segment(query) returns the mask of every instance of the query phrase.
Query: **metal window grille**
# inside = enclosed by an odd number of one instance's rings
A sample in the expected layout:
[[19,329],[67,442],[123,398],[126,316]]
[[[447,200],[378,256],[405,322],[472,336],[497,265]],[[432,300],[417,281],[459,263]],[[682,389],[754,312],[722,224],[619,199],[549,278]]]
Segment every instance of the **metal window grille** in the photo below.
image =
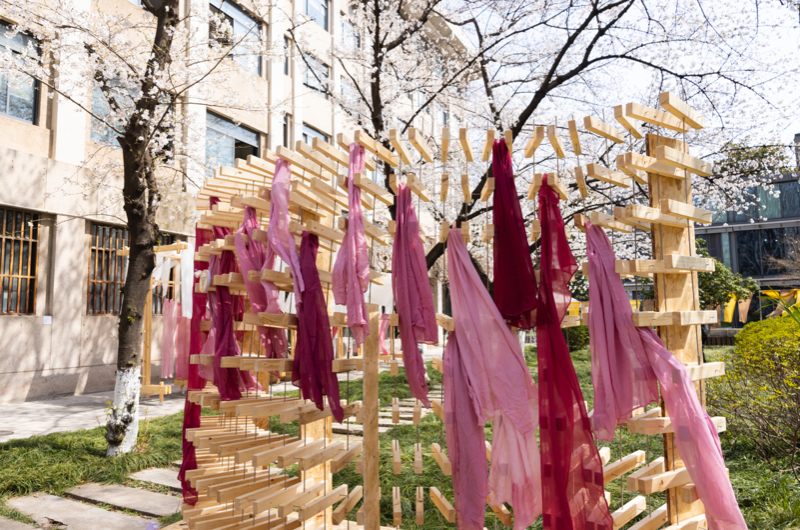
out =
[[2,288],[2,299],[0,305],[0,314],[35,314],[35,308],[38,259],[39,214],[9,209],[0,209],[0,236],[2,243],[0,250],[0,276]]
[[127,229],[93,223],[91,227],[91,246],[88,270],[89,277],[88,288],[87,314],[96,315],[119,314],[121,309],[122,301],[122,294],[121,290],[124,284],[127,271],[128,262],[127,257],[117,254],[122,248],[129,245],[129,237]]

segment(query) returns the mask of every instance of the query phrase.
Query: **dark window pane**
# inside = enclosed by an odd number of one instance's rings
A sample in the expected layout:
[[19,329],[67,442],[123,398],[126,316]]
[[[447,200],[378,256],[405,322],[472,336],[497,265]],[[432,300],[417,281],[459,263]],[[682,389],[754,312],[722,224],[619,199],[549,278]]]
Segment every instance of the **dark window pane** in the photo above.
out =
[[785,257],[784,246],[785,234],[782,228],[761,230],[762,247],[763,251],[762,266],[763,275],[773,275],[782,273],[782,267],[774,261],[781,260]]
[[6,239],[4,247],[3,260],[3,274],[8,275],[10,272],[10,266],[12,254],[12,240]]
[[11,280],[11,284],[9,296],[9,312],[17,312],[18,290],[18,278],[12,276]]
[[22,244],[21,274],[21,275],[25,276],[29,275],[28,261],[29,257],[29,247],[30,243],[26,241],[23,241]]
[[27,313],[27,284],[28,280],[25,278],[21,278],[20,281],[19,309],[18,311],[21,313]]
[[19,275],[20,247],[20,241],[16,240],[14,242],[12,260],[12,275]]
[[757,219],[757,205],[755,204],[756,198],[755,189],[749,189],[745,194],[743,198],[751,204],[741,208],[741,213],[735,213],[735,222],[745,222]]
[[33,220],[32,229],[32,239],[38,240],[38,233],[39,215],[34,213],[33,217],[32,222]]
[[749,230],[736,232],[737,246],[737,254],[739,265],[739,272],[744,276],[761,276],[759,234],[759,230]]
[[780,201],[781,203],[782,217],[800,217],[800,184],[796,181],[789,182],[780,183],[781,191]]
[[14,213],[11,211],[7,211],[6,219],[5,232],[6,237],[13,237]]
[[27,311],[32,314],[35,310],[35,303],[36,283],[35,279],[31,279],[29,283]]
[[9,284],[9,277],[4,277],[2,285],[2,312],[7,313],[8,311],[8,298],[9,292],[8,288]]
[[24,217],[23,237],[26,239],[30,238],[30,233],[31,215],[27,212]]
[[32,241],[31,245],[30,268],[30,275],[35,277],[37,273],[37,243]]
[[22,212],[16,212],[16,220],[14,237],[18,238],[22,237],[23,227],[23,216]]

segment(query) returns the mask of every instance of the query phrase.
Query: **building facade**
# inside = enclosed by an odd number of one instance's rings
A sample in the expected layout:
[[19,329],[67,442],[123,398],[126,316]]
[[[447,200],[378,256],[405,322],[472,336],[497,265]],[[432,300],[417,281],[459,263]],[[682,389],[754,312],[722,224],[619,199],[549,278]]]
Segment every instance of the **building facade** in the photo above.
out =
[[[101,148],[115,149],[114,140],[87,113],[35,81],[14,87],[0,74],[0,288],[0,404],[113,389],[117,347],[116,332],[120,305],[119,288],[124,281],[126,258],[117,254],[127,243],[122,211],[106,212],[101,207],[115,190],[107,188],[88,191],[83,161]],[[268,101],[272,112],[251,112],[192,105],[204,127],[205,141],[193,148],[205,155],[206,167],[188,169],[195,183],[210,175],[207,168],[234,165],[233,159],[262,154],[281,145],[293,148],[299,139],[311,144],[315,137],[334,143],[337,133],[353,134],[354,126],[325,96],[318,79],[332,80],[336,90],[346,90],[339,65],[312,60],[309,65],[317,75],[311,75],[305,62],[288,53],[285,59],[232,55],[236,72],[229,81],[246,97]],[[287,16],[309,20],[312,41],[321,51],[338,44],[362,45],[358,30],[347,19],[349,4],[343,0],[299,0],[281,3],[281,9],[272,9],[266,19],[257,18],[246,0],[185,0],[182,11],[205,10],[229,20],[234,33],[248,31],[269,42],[284,42],[289,52],[292,47]],[[159,225],[164,235],[161,244],[193,240],[194,203],[190,200],[181,213],[160,211]],[[84,7],[135,17],[145,16],[137,0],[72,0]],[[0,45],[24,54],[29,36],[7,37],[7,30],[15,23],[0,12]],[[448,122],[449,108],[437,103],[434,112],[421,114],[418,127],[431,132]],[[159,296],[154,296],[153,341],[153,375],[159,371],[161,330]],[[372,300],[391,312],[391,284],[374,290]],[[96,115],[104,112],[102,95],[86,89],[85,100]],[[438,284],[431,284],[437,301],[442,299]],[[422,219],[433,231],[433,220]]]

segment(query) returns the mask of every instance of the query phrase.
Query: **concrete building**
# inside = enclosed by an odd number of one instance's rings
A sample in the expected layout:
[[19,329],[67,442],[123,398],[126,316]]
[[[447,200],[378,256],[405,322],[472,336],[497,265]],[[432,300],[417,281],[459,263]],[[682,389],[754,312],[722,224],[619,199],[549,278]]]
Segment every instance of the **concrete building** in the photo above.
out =
[[[118,289],[124,280],[125,259],[116,252],[127,244],[122,211],[113,216],[97,214],[112,191],[86,191],[86,172],[79,164],[110,139],[86,114],[62,96],[48,94],[48,89],[33,80],[26,86],[10,86],[0,74],[0,238],[0,287],[0,404],[104,390],[113,388],[117,345],[115,336],[120,304]],[[233,165],[234,159],[303,140],[310,144],[315,136],[331,141],[338,132],[352,133],[353,125],[323,94],[302,63],[294,58],[273,60],[262,57],[237,57],[237,75],[230,80],[247,96],[266,99],[277,111],[269,113],[234,111],[193,106],[192,112],[204,114],[206,144],[195,146],[210,166]],[[227,0],[186,0],[181,8],[207,10],[227,17],[236,32],[257,26],[257,37],[274,42],[282,40],[291,48],[286,14],[312,20],[312,38],[321,51],[341,41],[360,46],[357,30],[347,21],[348,3],[343,0],[302,0],[271,11],[268,20],[255,17],[246,0],[239,3]],[[72,0],[89,8],[138,17],[143,16],[137,0]],[[158,223],[167,236],[163,243],[193,238],[193,224],[163,212]],[[437,103],[432,112],[422,115],[417,126],[426,132],[447,124],[451,110]],[[0,15],[0,45],[23,53],[29,36],[6,37],[6,30],[15,22]],[[160,305],[154,304],[153,373],[158,374],[160,357]],[[319,77],[340,83],[340,65],[311,62]],[[442,20],[431,22],[431,28],[463,47],[456,33]],[[88,90],[80,96],[98,112],[102,112],[102,99]],[[391,313],[391,285],[373,295]],[[438,305],[442,297],[438,286],[432,285]],[[193,174],[199,182],[206,176]]]

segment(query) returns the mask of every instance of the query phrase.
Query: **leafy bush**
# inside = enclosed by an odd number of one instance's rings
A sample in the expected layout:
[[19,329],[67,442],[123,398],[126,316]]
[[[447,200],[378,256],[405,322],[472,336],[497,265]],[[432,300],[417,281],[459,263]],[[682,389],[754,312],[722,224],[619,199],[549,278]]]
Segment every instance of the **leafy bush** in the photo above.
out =
[[575,327],[561,329],[566,340],[570,351],[582,349],[588,346],[589,342],[589,334],[588,327],[582,325]]
[[737,347],[723,356],[726,366],[726,373],[723,377],[710,380],[708,387],[708,402],[710,407],[728,417],[728,430],[731,435],[754,444],[758,452],[770,466],[777,470],[792,472],[795,478],[800,482],[800,329],[792,319],[778,317],[759,322],[749,323],[737,336]]

